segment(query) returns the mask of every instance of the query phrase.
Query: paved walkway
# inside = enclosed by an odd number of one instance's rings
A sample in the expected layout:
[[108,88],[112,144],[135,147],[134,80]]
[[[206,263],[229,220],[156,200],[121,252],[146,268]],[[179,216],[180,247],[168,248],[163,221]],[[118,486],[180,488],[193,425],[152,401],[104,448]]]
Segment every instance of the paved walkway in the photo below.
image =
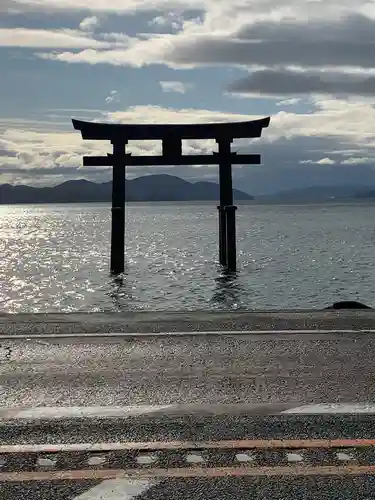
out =
[[20,334],[67,333],[105,333],[112,332],[145,333],[149,332],[194,331],[246,330],[325,329],[375,329],[375,310],[339,311],[326,310],[328,311],[305,311],[249,312],[159,312],[96,313],[42,314],[34,314],[0,315],[0,332],[5,335]]

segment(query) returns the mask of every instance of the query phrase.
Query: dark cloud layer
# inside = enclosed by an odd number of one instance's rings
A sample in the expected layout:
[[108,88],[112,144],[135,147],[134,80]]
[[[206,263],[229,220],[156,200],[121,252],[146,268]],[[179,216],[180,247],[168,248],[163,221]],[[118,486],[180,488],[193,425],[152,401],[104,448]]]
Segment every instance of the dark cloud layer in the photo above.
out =
[[[210,64],[262,66],[273,67],[292,65],[304,67],[327,67],[350,66],[366,68],[374,68],[374,63],[373,53],[375,42],[359,41],[355,44],[343,41],[329,41],[319,40],[310,42],[302,40],[297,42],[283,41],[264,41],[229,39],[225,40],[217,38],[200,37],[194,44],[178,44],[166,55],[170,62],[181,64]],[[295,42],[297,47],[292,48]]]
[[354,66],[365,68],[374,68],[375,22],[363,16],[352,15],[335,22],[296,23],[290,22],[274,23],[264,22],[244,27],[236,34],[225,38],[203,36],[196,39],[194,43],[190,40],[178,42],[171,50],[167,56],[170,60],[176,63],[233,64],[269,66],[299,65],[303,67]]
[[316,43],[321,41],[328,42],[344,42],[353,44],[364,43],[372,43],[375,41],[374,26],[374,21],[363,15],[355,13],[353,13],[336,21],[323,19],[300,22],[284,20],[281,22],[258,22],[252,25],[248,25],[240,28],[236,34],[236,38],[243,40],[267,40],[270,42],[287,42],[291,43],[303,41]]

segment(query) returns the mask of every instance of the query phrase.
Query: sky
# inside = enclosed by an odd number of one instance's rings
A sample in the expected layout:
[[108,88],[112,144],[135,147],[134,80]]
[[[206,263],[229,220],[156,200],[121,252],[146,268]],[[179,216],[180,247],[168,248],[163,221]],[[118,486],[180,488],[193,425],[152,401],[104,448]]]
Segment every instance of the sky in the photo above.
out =
[[[375,0],[89,0],[0,0],[0,184],[54,185],[70,179],[84,178],[97,182],[111,180],[110,167],[82,168],[82,155],[101,155],[111,151],[110,143],[83,141],[79,133],[73,130],[70,118],[113,123],[192,123],[240,121],[271,116],[271,123],[259,139],[238,141],[233,144],[233,151],[262,154],[262,165],[233,167],[234,185],[254,195],[313,185],[332,184],[375,185]],[[127,168],[128,178],[151,173],[169,173],[190,180],[217,180],[218,166],[176,167]],[[183,144],[184,153],[210,153],[218,148],[214,141],[190,141]],[[160,143],[134,142],[127,147],[135,154],[159,154],[161,149]]]

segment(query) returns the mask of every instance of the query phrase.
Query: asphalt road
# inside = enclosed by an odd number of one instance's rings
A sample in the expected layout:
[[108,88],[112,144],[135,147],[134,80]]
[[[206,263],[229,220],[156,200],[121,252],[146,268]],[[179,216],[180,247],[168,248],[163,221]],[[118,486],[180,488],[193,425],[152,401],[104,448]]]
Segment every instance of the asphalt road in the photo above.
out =
[[[17,339],[11,336],[2,340],[0,350],[0,394],[3,407],[136,405],[215,404],[264,404],[281,405],[334,402],[359,402],[375,400],[374,334],[358,332],[347,334],[271,334],[215,336],[141,336],[137,338],[78,338],[36,338],[32,333],[27,338]],[[215,498],[300,499],[365,499],[375,498],[375,486],[372,477],[350,478],[319,478],[257,479],[244,478],[172,480],[163,481],[137,496],[144,500],[186,498],[208,500]],[[115,436],[128,439],[146,440],[157,437],[157,427],[143,417],[132,423],[133,434],[124,432],[124,422],[112,420],[110,431],[103,422],[68,422],[68,427],[58,423],[45,424],[28,422],[8,424],[0,430],[0,441],[4,443],[52,441],[57,438],[60,442],[107,440]],[[261,436],[261,424],[248,416],[232,416],[229,420],[221,416],[209,425],[194,413],[187,419],[174,415],[174,424],[159,425],[159,438],[168,439],[189,436],[222,439],[248,437],[250,432]],[[268,418],[263,434],[270,437],[287,432],[295,437],[302,437],[315,429],[315,437],[327,431],[330,436],[373,437],[374,422],[371,417],[349,423],[343,418],[330,423],[326,416],[314,421],[307,433],[306,419],[301,423],[300,417],[285,417],[286,425]],[[27,496],[30,500],[55,498],[59,500],[108,498],[112,497],[88,494],[91,487],[102,487],[97,483],[59,481],[51,483],[0,483],[0,498],[18,500]],[[19,329],[15,333],[26,333]]]
[[[31,420],[3,422],[0,426],[0,445],[83,443],[97,443],[169,441],[185,441],[200,442],[249,439],[255,440],[272,439],[374,439],[375,413],[360,415],[329,415],[258,414],[244,411],[236,414],[229,405],[226,414],[210,415],[198,411],[178,415],[167,410],[148,415],[119,418],[77,418],[42,420]],[[275,407],[271,406],[269,411],[273,413]]]
[[53,500],[128,500],[132,499],[137,500],[238,500],[271,500],[372,500],[375,496],[375,477],[363,476],[350,478],[332,477],[300,478],[231,478],[209,479],[164,480],[135,496],[129,496],[129,487],[121,489],[115,486],[84,482],[76,483],[62,481],[51,483],[20,483],[0,485],[0,493],[2,500]]
[[177,337],[103,338],[99,336],[92,340],[75,338],[67,339],[50,338],[22,340],[1,340],[0,357],[0,374],[2,407],[31,406],[160,405],[168,404],[205,403],[301,403],[375,401],[375,395],[375,334],[283,334]]
[[258,479],[248,478],[236,478],[209,480],[186,480],[162,482],[137,498],[144,500],[187,499],[202,500],[233,500],[237,499],[250,500],[347,500],[369,500],[375,497],[375,478],[354,478],[346,479],[321,477],[313,479],[289,478]]

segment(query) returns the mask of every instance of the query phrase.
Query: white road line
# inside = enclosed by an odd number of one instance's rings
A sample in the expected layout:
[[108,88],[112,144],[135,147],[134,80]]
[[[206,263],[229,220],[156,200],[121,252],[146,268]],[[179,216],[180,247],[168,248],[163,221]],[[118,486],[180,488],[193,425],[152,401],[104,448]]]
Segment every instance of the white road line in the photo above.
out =
[[273,329],[261,330],[255,329],[253,330],[228,330],[206,331],[189,331],[181,332],[177,331],[165,332],[136,332],[126,333],[122,332],[116,333],[69,333],[47,334],[35,334],[31,335],[19,334],[10,335],[4,334],[0,335],[0,340],[24,340],[31,341],[41,339],[49,339],[54,340],[58,339],[109,338],[132,338],[137,337],[139,338],[173,336],[197,336],[244,335],[297,334],[354,334],[375,333],[375,329]]
[[0,408],[0,420],[9,419],[49,419],[72,418],[91,418],[114,417],[121,417],[138,416],[152,413],[158,411],[171,409],[177,407],[174,405],[140,405],[138,406],[99,406],[77,407],[45,407],[23,408]]
[[287,461],[292,463],[297,462],[303,461],[303,457],[302,454],[298,453],[287,453]]
[[240,463],[253,462],[255,459],[253,455],[249,452],[247,453],[240,453],[236,454],[236,458]]
[[375,413],[375,402],[361,402],[357,403],[344,403],[340,404],[334,403],[310,404],[295,406],[284,404],[271,404],[257,405],[247,404],[219,405],[215,404],[207,405],[188,404],[184,405],[179,404],[159,405],[119,406],[48,407],[14,408],[0,408],[0,423],[9,420],[50,420],[84,418],[122,418],[153,414],[159,412],[168,415],[179,415],[199,412],[201,408],[203,414],[222,415],[229,415],[237,411],[250,414],[257,414],[257,408],[261,406],[259,414],[265,415],[290,414],[352,414]]
[[366,414],[375,413],[375,403],[344,403],[340,404],[332,403],[328,403],[324,404],[310,404],[292,408],[280,412],[283,414]]
[[345,461],[349,461],[354,460],[354,456],[349,453],[339,452],[335,455],[337,455],[338,460]]
[[156,483],[150,480],[113,479],[115,480],[107,480],[79,495],[75,497],[75,500],[129,500],[143,493]]

